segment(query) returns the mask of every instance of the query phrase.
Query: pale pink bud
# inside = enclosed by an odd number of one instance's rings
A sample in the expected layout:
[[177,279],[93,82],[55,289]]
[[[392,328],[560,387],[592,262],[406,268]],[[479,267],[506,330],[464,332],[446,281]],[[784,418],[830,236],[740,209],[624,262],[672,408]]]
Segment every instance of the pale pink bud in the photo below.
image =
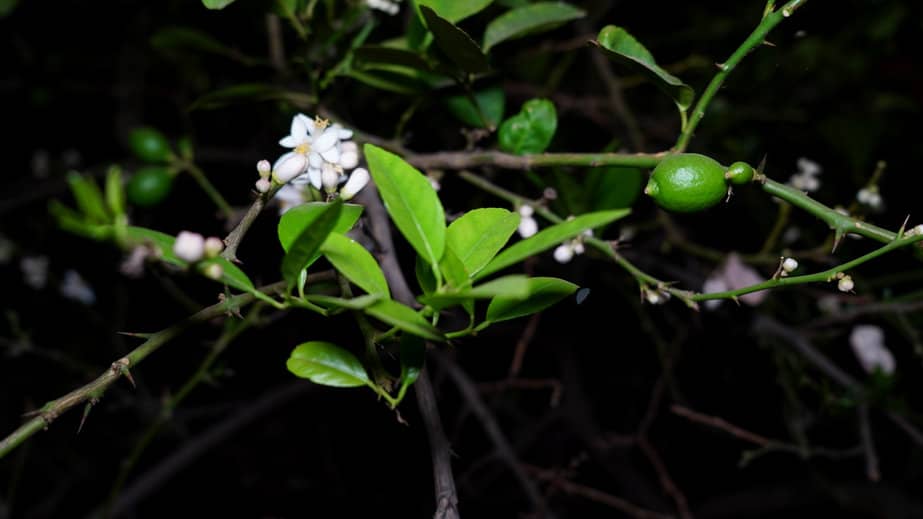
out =
[[182,231],[177,236],[173,248],[174,254],[179,258],[190,263],[199,261],[203,257],[205,250],[205,241],[203,236],[197,233],[186,231]]
[[206,257],[210,258],[214,258],[220,254],[224,247],[224,243],[220,238],[212,236],[206,239],[204,243],[204,253]]
[[257,170],[261,178],[267,178],[271,171],[271,165],[268,160],[263,159],[258,162],[256,166]]

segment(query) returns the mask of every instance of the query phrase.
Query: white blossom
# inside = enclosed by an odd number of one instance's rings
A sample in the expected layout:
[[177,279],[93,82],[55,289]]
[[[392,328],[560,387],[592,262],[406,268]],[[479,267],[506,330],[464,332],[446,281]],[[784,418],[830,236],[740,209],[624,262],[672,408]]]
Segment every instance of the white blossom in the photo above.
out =
[[866,372],[873,373],[877,370],[889,375],[894,372],[896,365],[894,357],[884,344],[884,332],[880,327],[872,325],[856,325],[850,334],[849,341],[855,355],[860,364]]
[[184,261],[192,263],[201,260],[205,252],[205,238],[200,234],[187,231],[182,231],[177,236],[173,247],[173,251],[176,256]]
[[873,209],[880,209],[883,205],[883,200],[881,195],[878,190],[877,186],[873,186],[869,187],[863,188],[857,192],[856,198],[858,202]]
[[790,273],[797,269],[799,265],[797,261],[793,258],[789,257],[783,260],[781,264],[782,271],[787,272],[785,273]]
[[77,301],[86,305],[91,305],[96,302],[96,297],[95,293],[88,283],[74,270],[67,270],[64,275],[64,278],[60,286],[60,292],[65,297]]
[[303,174],[307,168],[307,156],[296,152],[289,152],[279,157],[273,166],[273,179],[282,184],[287,183],[293,179]]
[[267,178],[271,171],[272,167],[268,160],[263,159],[258,162],[256,166],[258,172],[261,178]]
[[259,178],[255,183],[255,189],[260,193],[264,193],[268,192],[271,188],[271,183],[268,179],[264,178]]
[[820,181],[818,177],[822,170],[819,164],[804,157],[797,159],[797,167],[799,171],[789,179],[789,184],[793,187],[801,191],[810,192],[817,191],[820,187]]
[[553,253],[555,260],[562,264],[567,263],[572,259],[574,255],[581,255],[585,252],[584,239],[593,235],[592,230],[587,229],[578,236],[558,246]]
[[399,4],[393,0],[366,0],[367,5],[372,9],[378,10],[390,15],[395,15],[399,12],[400,8]]
[[904,237],[909,237],[923,234],[923,224],[919,224],[904,233]]
[[203,272],[205,276],[215,280],[220,280],[223,275],[223,269],[221,265],[217,263],[211,263],[206,266]]
[[293,207],[304,204],[306,201],[303,190],[298,187],[289,184],[281,187],[276,194],[274,199],[278,201],[279,205],[279,210],[280,216]]
[[46,256],[25,256],[20,261],[20,265],[25,283],[32,288],[38,290],[44,288],[47,282],[47,278],[49,261]]
[[531,205],[523,204],[518,209],[521,219],[517,230],[522,238],[528,238],[536,234],[538,230],[538,223],[533,217],[534,209]]

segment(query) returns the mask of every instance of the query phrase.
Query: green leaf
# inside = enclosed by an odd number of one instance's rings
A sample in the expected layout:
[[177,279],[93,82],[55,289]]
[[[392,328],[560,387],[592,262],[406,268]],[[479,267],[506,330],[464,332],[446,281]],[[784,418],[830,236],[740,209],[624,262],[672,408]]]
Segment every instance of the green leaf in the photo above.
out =
[[354,50],[356,60],[355,64],[359,66],[365,66],[377,64],[381,64],[387,66],[392,66],[397,65],[420,71],[430,72],[432,68],[426,60],[418,53],[404,49],[379,45],[365,45]]
[[499,297],[511,299],[523,299],[530,296],[530,285],[529,278],[524,275],[509,275],[485,283],[469,289],[461,290],[455,292],[437,293],[422,296],[418,299],[423,303],[438,308],[442,308],[474,299],[489,299]]
[[344,75],[374,88],[403,95],[415,96],[427,91],[427,85],[421,81],[395,71],[389,70],[363,71],[352,69]]
[[215,10],[219,10],[224,8],[234,2],[236,0],[201,0],[204,6],[209,9]]
[[219,264],[222,268],[222,276],[220,281],[232,287],[245,292],[251,292],[255,291],[255,286],[246,274],[237,266],[224,258],[216,257],[217,258],[206,259],[202,261],[202,269],[213,263]]
[[192,27],[176,26],[167,26],[157,31],[150,39],[151,47],[166,55],[173,56],[181,56],[192,51],[216,55],[231,59],[248,66],[258,65],[261,60],[247,56],[238,50],[232,49],[224,44],[207,32]]
[[436,280],[432,268],[422,257],[418,255],[415,261],[415,276],[419,285],[421,290],[426,294],[434,292],[436,289]]
[[457,289],[461,289],[470,286],[469,273],[453,249],[447,245],[442,258],[439,264],[439,268],[449,285]]
[[477,44],[467,33],[444,18],[440,17],[437,13],[427,6],[421,6],[420,10],[429,29],[433,34],[437,46],[460,68],[466,72],[472,74],[482,73],[489,70],[489,65],[486,57]]
[[306,268],[323,243],[334,229],[340,216],[343,204],[342,199],[338,198],[317,215],[310,224],[298,236],[289,248],[282,261],[281,270],[284,279],[288,282],[289,286],[294,286],[297,282],[301,271]]
[[398,229],[416,251],[421,256],[431,265],[437,265],[443,254],[445,243],[445,221],[444,210],[436,192],[426,177],[398,156],[371,144],[364,144],[364,153],[368,163],[370,172],[384,202],[385,207]]
[[502,88],[498,86],[493,86],[474,92],[474,98],[480,108],[480,112],[468,95],[457,95],[449,97],[444,101],[449,111],[462,122],[468,126],[481,128],[488,127],[496,127],[502,119],[505,107],[505,94]]
[[79,209],[87,219],[96,223],[109,223],[111,219],[107,212],[103,195],[99,188],[94,181],[83,176],[76,172],[69,172],[66,179],[75,198]]
[[498,131],[498,144],[502,150],[519,155],[541,153],[548,147],[556,131],[557,121],[555,108],[552,102],[546,99],[533,99],[524,103],[519,113],[509,118],[503,122]]
[[401,367],[400,386],[396,400],[399,402],[404,398],[407,388],[417,380],[424,366],[425,358],[425,343],[418,337],[409,334],[405,334],[401,337],[400,350],[400,361]]
[[125,194],[124,187],[122,183],[122,178],[121,169],[117,166],[111,166],[107,172],[105,188],[105,196],[108,208],[115,217],[124,215],[125,211]]
[[496,18],[487,25],[482,46],[486,54],[491,48],[501,42],[518,38],[534,33],[552,29],[566,22],[584,17],[584,11],[568,4],[559,2],[540,2],[533,4],[513,9]]
[[343,235],[334,233],[329,235],[327,239],[321,246],[320,251],[334,267],[350,281],[361,288],[369,294],[374,294],[389,298],[391,294],[383,273],[374,257],[362,245]]
[[311,302],[332,307],[354,310],[362,310],[381,300],[382,296],[378,294],[368,294],[349,299],[319,294],[306,294],[305,299]]
[[507,242],[516,230],[520,222],[520,215],[516,213],[500,208],[483,208],[470,211],[454,221],[449,226],[446,233],[446,243],[456,254],[471,277],[476,275],[483,267],[487,265]]
[[352,353],[329,342],[311,341],[299,345],[295,347],[286,363],[287,369],[296,376],[308,379],[317,384],[336,387],[347,387],[372,386],[366,371],[360,362]]
[[608,166],[599,168],[594,168],[587,172],[584,182],[583,191],[588,194],[590,201],[589,207],[593,210],[600,210],[624,208],[630,207],[641,192],[644,176],[642,170],[637,168],[618,166]]
[[470,16],[479,12],[491,4],[493,0],[415,0],[414,3],[419,13],[421,6],[427,6],[437,13],[438,15],[452,23],[456,23]]
[[107,224],[101,225],[87,222],[83,216],[72,209],[56,200],[50,200],[48,207],[49,213],[54,217],[58,226],[65,231],[92,239],[97,240],[106,240],[110,238],[112,234],[112,226]]
[[[296,238],[307,228],[328,205],[323,202],[310,202],[290,209],[281,216],[277,229],[279,240],[284,250],[287,251]],[[333,232],[343,234],[350,230],[358,220],[363,211],[363,206],[354,204],[343,204],[342,210]]]
[[367,314],[388,324],[423,338],[438,341],[445,341],[442,333],[411,308],[398,302],[389,299],[380,301],[365,309]]
[[538,312],[547,308],[576,291],[579,286],[564,280],[551,277],[536,277],[529,279],[530,296],[524,299],[514,299],[499,297],[492,300],[488,307],[486,318],[487,322],[493,323],[529,315]]
[[624,217],[630,212],[626,209],[588,213],[544,229],[533,236],[518,242],[503,251],[476,275],[475,279],[484,277],[562,243],[581,234],[586,230],[602,226]]
[[591,42],[602,49],[609,57],[626,64],[655,83],[659,88],[672,97],[681,110],[686,110],[691,104],[694,97],[694,90],[679,79],[658,66],[652,54],[625,29],[614,25],[610,25],[603,28],[599,33],[596,41]]

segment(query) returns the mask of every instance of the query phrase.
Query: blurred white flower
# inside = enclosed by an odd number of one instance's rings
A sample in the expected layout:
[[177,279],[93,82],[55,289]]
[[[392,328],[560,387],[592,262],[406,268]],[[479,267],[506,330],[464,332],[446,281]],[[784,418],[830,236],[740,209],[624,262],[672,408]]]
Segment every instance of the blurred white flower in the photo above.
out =
[[256,166],[259,176],[263,179],[267,179],[271,171],[272,167],[268,160],[263,159],[258,162]]
[[44,288],[47,282],[47,278],[49,261],[47,257],[43,256],[25,256],[20,261],[20,267],[22,271],[25,283],[32,288],[38,290]]
[[517,230],[522,238],[528,238],[534,235],[538,230],[538,226],[537,221],[533,218],[534,210],[532,206],[525,204],[519,207],[518,211],[521,217],[520,223]]
[[400,8],[399,4],[394,0],[366,0],[367,5],[372,9],[378,10],[390,15],[395,15],[399,12]]
[[556,248],[553,254],[556,261],[563,264],[568,263],[576,255],[580,255],[585,252],[584,239],[593,235],[592,230],[588,229],[575,238],[567,241]]
[[95,293],[88,283],[74,270],[67,270],[64,275],[64,278],[60,286],[60,292],[65,297],[77,301],[86,305],[91,305],[96,302],[96,297]]
[[820,189],[820,181],[818,177],[822,170],[819,164],[804,157],[797,159],[797,167],[799,171],[791,177],[788,183],[796,189],[807,192],[812,192]]
[[205,238],[200,234],[187,231],[181,231],[177,236],[173,247],[173,251],[176,256],[184,261],[192,263],[201,260],[205,253]]
[[856,198],[858,202],[873,209],[881,209],[883,205],[883,199],[876,185],[870,187],[862,188],[857,193]]
[[894,372],[896,365],[894,357],[884,344],[884,332],[880,327],[872,325],[856,325],[849,336],[849,341],[855,355],[860,364],[867,373],[874,373],[877,369],[889,375]]
[[797,261],[794,258],[788,257],[782,261],[781,265],[782,271],[786,273],[790,273],[797,269],[799,265]]
[[283,214],[293,207],[304,204],[306,200],[303,189],[289,184],[281,187],[273,199],[279,203],[279,215]]
[[[766,281],[753,268],[743,263],[739,255],[735,253],[730,253],[724,262],[708,277],[703,285],[702,293],[714,293],[740,289]],[[746,304],[752,306],[759,305],[769,293],[765,289],[739,296],[740,300]],[[705,308],[714,308],[720,305],[721,300],[708,300]]]

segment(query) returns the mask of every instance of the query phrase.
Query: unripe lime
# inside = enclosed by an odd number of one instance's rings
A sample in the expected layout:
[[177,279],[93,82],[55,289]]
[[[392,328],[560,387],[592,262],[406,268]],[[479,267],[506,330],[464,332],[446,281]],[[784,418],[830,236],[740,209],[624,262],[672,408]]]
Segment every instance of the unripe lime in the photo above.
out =
[[164,200],[171,190],[173,178],[166,168],[158,166],[149,166],[139,169],[129,181],[127,185],[127,196],[129,201],[135,205],[143,207],[152,207]]
[[157,163],[167,162],[171,154],[170,146],[165,136],[159,131],[150,127],[138,127],[130,131],[129,138],[129,145],[134,154],[140,159],[146,162]]
[[732,183],[738,185],[746,184],[752,181],[755,173],[753,167],[744,162],[735,162],[729,167],[725,173],[725,178]]
[[718,162],[706,156],[698,154],[675,154],[667,157],[657,165],[645,189],[645,193],[652,197],[660,206],[667,210],[679,212],[694,212],[704,210],[723,200],[727,192],[727,184],[724,176],[725,168]]

